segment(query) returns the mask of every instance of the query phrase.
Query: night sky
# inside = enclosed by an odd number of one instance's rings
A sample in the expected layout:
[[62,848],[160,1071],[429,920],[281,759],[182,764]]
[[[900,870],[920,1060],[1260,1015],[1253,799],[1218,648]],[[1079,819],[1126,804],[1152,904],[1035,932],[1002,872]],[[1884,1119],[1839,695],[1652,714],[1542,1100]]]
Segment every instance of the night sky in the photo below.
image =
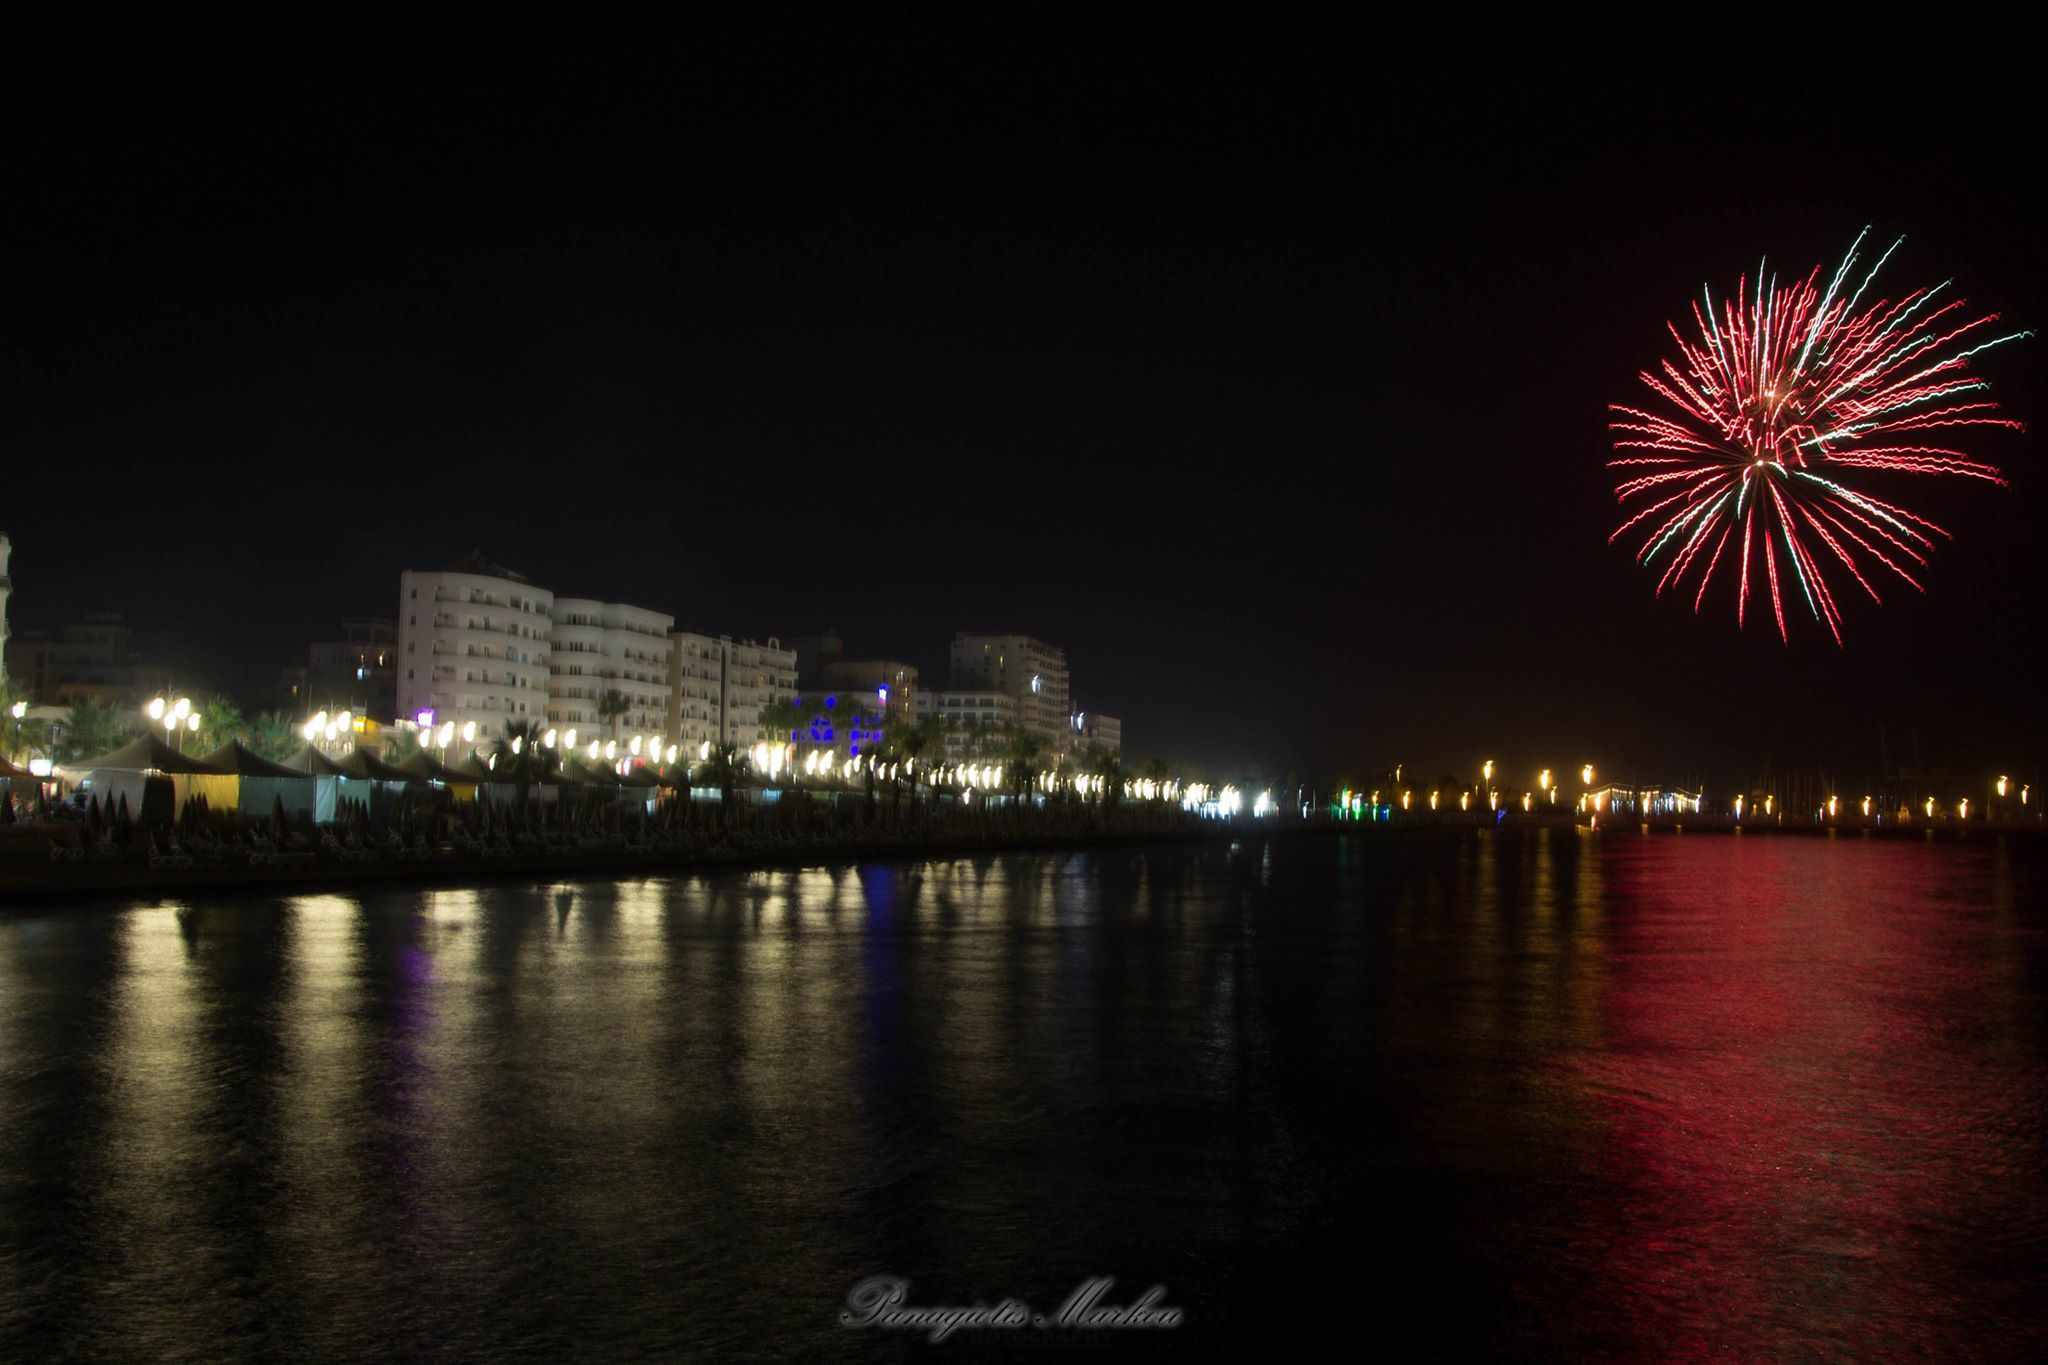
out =
[[[104,609],[216,656],[251,699],[344,616],[392,613],[401,568],[440,566],[475,547],[558,591],[650,605],[709,631],[790,636],[836,626],[854,656],[906,658],[939,675],[954,630],[1024,630],[1066,646],[1080,706],[1124,716],[1129,753],[1320,772],[1384,762],[1463,772],[1481,756],[1714,781],[1798,766],[1874,772],[1883,732],[1893,761],[2038,772],[2046,741],[2035,543],[2044,487],[2033,433],[1972,442],[2012,476],[2008,490],[1889,479],[1883,486],[1959,531],[1916,596],[1844,602],[1847,649],[1804,618],[1786,649],[1764,618],[1658,601],[1613,529],[1604,404],[1636,399],[1635,372],[1668,352],[1665,320],[1767,255],[1792,275],[1837,260],[1861,226],[1908,239],[1881,277],[1893,290],[1946,278],[2020,325],[2048,324],[2033,111],[1984,74],[1915,97],[1975,112],[1922,119],[1902,106],[1872,120],[1834,84],[1713,85],[1547,68],[1409,78],[1322,45],[1175,52],[1155,45],[1028,65],[995,33],[945,46],[751,39],[569,64],[474,48],[413,58],[343,51],[275,77],[276,61],[94,66],[11,87],[0,358],[0,526],[14,538],[17,632]],[[2047,354],[2038,340],[1990,356],[1994,395],[2033,427]]]

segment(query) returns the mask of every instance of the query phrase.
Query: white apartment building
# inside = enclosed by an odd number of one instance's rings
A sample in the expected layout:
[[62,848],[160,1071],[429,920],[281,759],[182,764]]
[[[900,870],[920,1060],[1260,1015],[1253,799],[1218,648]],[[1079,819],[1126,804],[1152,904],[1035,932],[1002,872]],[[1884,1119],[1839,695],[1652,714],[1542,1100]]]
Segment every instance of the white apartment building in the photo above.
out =
[[668,710],[669,731],[680,745],[731,744],[743,749],[770,737],[762,722],[762,712],[774,703],[791,701],[797,694],[796,651],[784,648],[774,636],[762,642],[673,630],[669,635],[670,652]]
[[668,732],[684,750],[694,756],[706,742],[715,745],[723,743],[723,691],[725,642],[717,638],[684,631],[670,632]]
[[1025,635],[996,635],[961,632],[952,641],[950,663],[950,688],[955,692],[1001,692],[1016,700],[1016,723],[1042,739],[1050,756],[1066,752],[1071,745],[1070,678],[1064,650]]
[[944,726],[946,761],[958,762],[977,757],[993,757],[994,753],[975,753],[977,746],[997,751],[1008,745],[1010,734],[1018,728],[1022,709],[1017,699],[1006,691],[950,689],[939,691],[919,691],[916,700],[917,717],[936,716]]
[[508,570],[475,560],[457,570],[442,572],[407,570],[400,575],[396,680],[399,717],[409,721],[430,710],[434,723],[476,724],[478,741],[500,734],[507,720],[543,721],[548,711],[552,594]]
[[6,677],[5,660],[5,649],[8,632],[8,604],[11,593],[11,580],[9,574],[9,563],[11,556],[11,542],[4,533],[0,533],[0,682],[4,682]]
[[[670,633],[675,618],[649,609],[582,598],[556,597],[551,610],[552,629],[546,719],[550,727],[593,739],[673,733],[667,729],[670,711]],[[600,708],[604,697],[615,690],[623,698],[627,709],[615,716],[605,716]]]
[[1072,746],[1076,751],[1093,746],[1112,756],[1121,756],[1121,722],[1119,718],[1095,712],[1083,711],[1075,714],[1072,721],[1073,741]]

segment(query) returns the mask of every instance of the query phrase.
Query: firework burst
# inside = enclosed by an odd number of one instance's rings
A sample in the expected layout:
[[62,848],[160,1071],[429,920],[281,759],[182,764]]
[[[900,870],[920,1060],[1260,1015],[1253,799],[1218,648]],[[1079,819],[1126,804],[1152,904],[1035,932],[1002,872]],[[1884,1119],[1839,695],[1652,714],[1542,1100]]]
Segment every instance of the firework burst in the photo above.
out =
[[1943,297],[1948,283],[1865,305],[1864,294],[1898,241],[1849,289],[1867,228],[1824,286],[1818,265],[1803,281],[1784,287],[1760,265],[1754,283],[1745,275],[1718,309],[1707,289],[1691,307],[1696,340],[1667,323],[1678,355],[1639,377],[1672,411],[1612,405],[1617,499],[1631,513],[1609,539],[1642,534],[1637,560],[1660,571],[1656,594],[1691,586],[1696,614],[1718,576],[1734,583],[1738,626],[1744,622],[1753,589],[1768,592],[1777,630],[1788,643],[1785,597],[1804,603],[1840,646],[1842,620],[1835,593],[1845,576],[1879,603],[1878,582],[1894,577],[1924,593],[1916,574],[1947,529],[1850,483],[1874,474],[1961,477],[2004,485],[1999,469],[1948,445],[1962,428],[2020,428],[1982,395],[1990,386],[1967,368],[1974,356],[2030,332],[1998,332],[1996,313],[1965,320],[1965,300]]

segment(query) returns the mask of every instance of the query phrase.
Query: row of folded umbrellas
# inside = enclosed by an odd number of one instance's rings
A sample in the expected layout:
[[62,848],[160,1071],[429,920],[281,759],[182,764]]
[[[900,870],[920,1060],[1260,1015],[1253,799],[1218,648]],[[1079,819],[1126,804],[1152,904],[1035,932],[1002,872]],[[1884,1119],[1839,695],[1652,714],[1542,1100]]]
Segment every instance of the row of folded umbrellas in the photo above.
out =
[[[173,775],[236,776],[287,778],[330,776],[389,782],[432,781],[461,784],[645,787],[688,785],[687,769],[679,765],[673,773],[639,766],[625,775],[567,758],[559,767],[545,767],[524,754],[488,767],[471,757],[448,764],[421,750],[395,765],[362,748],[334,760],[307,744],[281,762],[266,759],[235,740],[199,757],[181,753],[153,735],[144,735],[103,756],[59,765],[72,773],[92,770],[157,771]],[[0,757],[0,777],[30,777]]]

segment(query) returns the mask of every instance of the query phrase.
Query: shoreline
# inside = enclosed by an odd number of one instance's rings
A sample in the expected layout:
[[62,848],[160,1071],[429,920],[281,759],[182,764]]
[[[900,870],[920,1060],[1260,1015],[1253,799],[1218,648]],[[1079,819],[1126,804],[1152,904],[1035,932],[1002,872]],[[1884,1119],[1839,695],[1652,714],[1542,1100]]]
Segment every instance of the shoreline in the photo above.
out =
[[1482,820],[1442,820],[1370,823],[1164,829],[1082,833],[1024,832],[912,842],[824,840],[817,843],[635,851],[612,849],[497,857],[448,850],[428,860],[350,862],[314,854],[305,862],[195,864],[188,867],[155,866],[128,858],[108,862],[0,864],[0,912],[37,908],[37,903],[102,897],[203,894],[211,896],[344,891],[367,885],[453,887],[551,879],[615,880],[723,869],[768,869],[880,861],[912,861],[989,854],[1077,851],[1230,841],[1356,836],[1370,839],[1475,833],[1521,834],[1560,830],[1595,836],[1704,835],[1818,837],[1963,845],[2011,835],[2041,837],[2041,824],[1914,825],[1758,823],[1707,816],[1681,821],[1621,821],[1593,827],[1568,818],[1520,817],[1496,825]]
[[59,901],[93,897],[204,894],[209,896],[346,891],[367,885],[452,887],[554,879],[617,880],[722,869],[786,868],[831,863],[922,860],[988,854],[1077,851],[1210,842],[1244,836],[1232,829],[1181,829],[1067,835],[1035,833],[1010,839],[999,837],[954,838],[914,843],[827,841],[799,846],[732,847],[638,853],[614,850],[494,858],[458,853],[423,861],[342,862],[322,855],[307,863],[231,864],[155,867],[136,861],[30,864],[18,869],[0,865],[0,913],[35,908],[36,899]]

